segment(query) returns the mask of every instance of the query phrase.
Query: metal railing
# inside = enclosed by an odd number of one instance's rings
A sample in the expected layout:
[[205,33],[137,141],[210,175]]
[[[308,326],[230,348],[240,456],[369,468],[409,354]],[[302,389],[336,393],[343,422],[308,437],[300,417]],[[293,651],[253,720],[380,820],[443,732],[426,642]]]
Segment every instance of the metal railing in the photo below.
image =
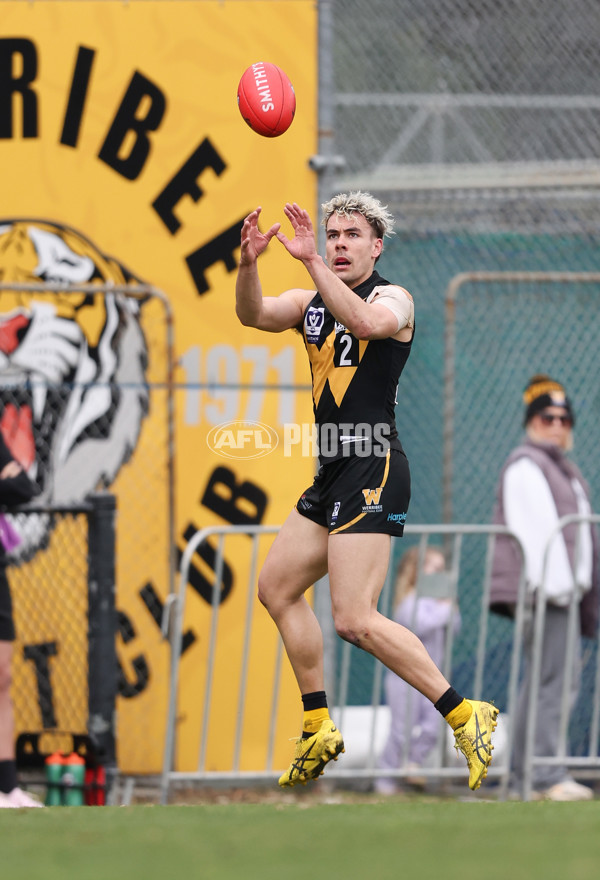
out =
[[[161,792],[161,803],[167,803],[170,782],[178,780],[201,781],[245,778],[258,781],[277,778],[275,771],[271,769],[278,685],[283,653],[280,642],[276,662],[267,763],[267,770],[248,773],[239,770],[239,761],[246,689],[251,620],[255,589],[258,573],[258,540],[261,535],[276,534],[280,526],[224,526],[204,528],[193,535],[187,545],[181,559],[178,591],[169,596],[164,606],[163,635],[169,635],[171,648],[171,668]],[[224,544],[226,535],[249,535],[252,539],[252,552],[247,585],[247,609],[244,636],[242,682],[239,692],[233,763],[233,770],[224,772],[206,771],[206,761],[213,676],[224,565]],[[211,618],[202,721],[197,770],[179,773],[173,769],[175,749],[177,698],[182,642],[181,638],[190,565],[194,555],[207,538],[218,535],[211,602]]]
[[[168,599],[163,620],[163,633],[169,636],[171,648],[171,670],[163,769],[161,780],[161,802],[167,804],[171,785],[178,782],[219,783],[243,784],[275,781],[281,771],[273,767],[273,749],[283,648],[279,641],[272,695],[268,745],[264,765],[249,771],[240,771],[240,750],[244,716],[250,632],[258,571],[258,543],[261,536],[278,533],[279,526],[215,526],[198,531],[189,541],[181,560],[178,591]],[[252,553],[246,590],[246,617],[240,683],[237,697],[236,720],[233,751],[229,770],[208,770],[206,764],[212,689],[226,537],[245,534],[252,539]],[[194,770],[175,770],[177,706],[183,623],[189,572],[192,557],[210,536],[218,538],[214,565],[209,642],[205,675],[203,708],[197,766]],[[479,622],[473,637],[475,653],[473,689],[469,696],[479,699],[483,685],[483,671],[485,663],[491,562],[497,535],[515,536],[504,527],[489,525],[433,525],[406,527],[406,537],[418,537],[423,553],[431,537],[439,536],[446,542],[452,588],[457,597],[464,538],[473,537],[485,540],[485,567],[480,595]],[[510,721],[516,698],[525,605],[524,570],[523,566],[515,622],[506,707],[507,747],[490,769],[489,778],[500,783],[500,796],[506,793],[510,768],[510,752],[512,737]],[[335,766],[329,774],[332,780],[376,779],[380,775],[401,777],[408,773],[405,765],[395,771],[379,770],[376,766],[374,747],[375,738],[372,734],[369,753],[359,766]],[[465,780],[465,762],[448,765],[442,732],[446,727],[440,719],[440,735],[434,761],[424,772],[429,778]],[[341,727],[346,709],[351,644],[345,643],[342,652],[336,713]],[[373,734],[376,712],[381,703],[381,678],[384,667],[377,662],[371,696]],[[447,641],[444,668],[449,673],[452,660],[452,640],[450,636]],[[389,576],[382,595],[382,603],[389,597],[390,582]],[[327,621],[321,620],[322,627],[327,628]]]
[[[470,537],[485,538],[484,570],[481,581],[476,631],[472,640],[475,645],[473,681],[468,696],[473,699],[489,699],[482,691],[489,630],[488,621],[491,569],[496,537],[504,534],[514,540],[519,550],[522,561],[509,668],[506,702],[501,713],[506,739],[502,754],[496,756],[488,772],[488,780],[499,783],[499,797],[506,797],[508,790],[513,737],[512,720],[516,703],[526,600],[524,559],[522,548],[516,536],[503,526],[472,524],[435,524],[406,526],[403,533],[407,538],[419,536],[419,553],[422,560],[431,537],[442,538],[449,565],[450,592],[455,602],[459,600],[459,582],[464,539]],[[402,779],[415,771],[410,766],[407,742],[404,751],[402,765],[395,770],[377,768],[377,743],[376,730],[378,709],[381,703],[381,685],[384,669],[382,663],[376,663],[371,699],[371,736],[363,767],[344,768],[336,766],[333,771],[336,779],[376,779],[380,777]],[[462,780],[466,778],[463,758],[455,762],[449,760],[446,734],[449,729],[440,716],[437,741],[432,761],[419,769],[419,776],[432,780]],[[337,723],[343,729],[346,708],[352,645],[345,643],[342,649]],[[445,653],[442,671],[448,680],[452,680],[454,638],[451,619],[446,628]],[[391,565],[381,596],[382,607],[388,607],[393,575]],[[407,702],[407,717],[411,718],[410,696]]]

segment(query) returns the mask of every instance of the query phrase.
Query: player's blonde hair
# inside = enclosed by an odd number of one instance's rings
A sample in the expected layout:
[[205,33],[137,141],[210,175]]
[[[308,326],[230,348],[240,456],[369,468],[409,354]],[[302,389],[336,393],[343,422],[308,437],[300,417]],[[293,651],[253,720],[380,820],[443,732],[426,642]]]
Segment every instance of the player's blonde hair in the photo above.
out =
[[383,206],[380,201],[367,192],[355,191],[348,193],[341,193],[322,204],[322,225],[326,227],[330,218],[334,213],[347,217],[355,212],[363,215],[375,233],[376,237],[382,239],[386,236],[394,235],[394,219],[391,213],[387,210],[387,206]]

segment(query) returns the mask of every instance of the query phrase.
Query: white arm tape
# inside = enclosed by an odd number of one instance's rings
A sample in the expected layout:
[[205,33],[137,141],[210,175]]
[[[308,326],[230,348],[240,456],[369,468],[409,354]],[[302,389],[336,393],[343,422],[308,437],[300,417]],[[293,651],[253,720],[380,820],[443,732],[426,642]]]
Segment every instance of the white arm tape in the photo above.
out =
[[388,308],[398,320],[398,326],[396,332],[403,328],[414,329],[414,305],[413,301],[401,287],[394,285],[377,286],[367,299],[368,304],[375,302]]

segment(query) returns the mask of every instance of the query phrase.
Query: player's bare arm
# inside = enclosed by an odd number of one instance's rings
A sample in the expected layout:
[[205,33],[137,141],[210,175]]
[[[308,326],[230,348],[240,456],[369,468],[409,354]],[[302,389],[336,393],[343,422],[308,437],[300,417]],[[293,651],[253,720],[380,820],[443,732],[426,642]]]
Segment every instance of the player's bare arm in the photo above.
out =
[[[351,287],[330,268],[326,264],[317,251],[313,226],[309,214],[295,203],[287,203],[284,209],[294,231],[294,238],[290,240],[279,229],[275,234],[291,255],[303,263],[327,306],[337,320],[359,339],[380,339],[396,336],[401,339],[402,327],[398,327],[398,319],[387,306],[374,303],[367,303],[352,291]],[[377,240],[373,240],[373,255],[369,259],[365,276],[359,279],[358,284],[371,274],[378,251]],[[346,234],[351,235],[369,234],[359,229],[355,230],[349,229]]]
[[293,289],[286,291],[277,297],[264,297],[258,271],[257,261],[279,229],[280,223],[275,223],[264,234],[258,229],[258,221],[261,210],[260,206],[246,217],[241,231],[241,249],[240,262],[236,282],[236,314],[243,325],[271,332],[280,332],[297,326],[301,323],[306,306],[315,292],[299,289]]

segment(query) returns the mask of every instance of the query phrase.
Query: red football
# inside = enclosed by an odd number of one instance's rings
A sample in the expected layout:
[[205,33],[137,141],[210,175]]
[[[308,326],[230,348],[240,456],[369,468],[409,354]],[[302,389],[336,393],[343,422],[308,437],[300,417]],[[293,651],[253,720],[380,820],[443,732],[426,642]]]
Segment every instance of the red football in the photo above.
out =
[[257,133],[266,137],[277,137],[284,133],[292,123],[295,113],[296,101],[294,89],[287,75],[277,65],[267,62],[257,62],[245,70],[238,85],[237,96],[240,113],[248,125]]

